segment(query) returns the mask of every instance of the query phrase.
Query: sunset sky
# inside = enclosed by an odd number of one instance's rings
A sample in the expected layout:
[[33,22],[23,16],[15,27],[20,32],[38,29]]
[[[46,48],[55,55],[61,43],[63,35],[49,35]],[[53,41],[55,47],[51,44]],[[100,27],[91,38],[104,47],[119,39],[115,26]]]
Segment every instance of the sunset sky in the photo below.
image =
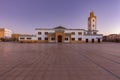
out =
[[0,27],[7,28],[13,30],[14,33],[25,33],[34,34],[35,32],[35,28],[53,28],[57,26],[63,26],[68,28],[87,29],[88,25],[87,23],[89,14],[91,11],[95,11],[94,12],[97,17],[97,28],[99,31],[99,33],[105,34],[120,33],[120,0],[0,0]]

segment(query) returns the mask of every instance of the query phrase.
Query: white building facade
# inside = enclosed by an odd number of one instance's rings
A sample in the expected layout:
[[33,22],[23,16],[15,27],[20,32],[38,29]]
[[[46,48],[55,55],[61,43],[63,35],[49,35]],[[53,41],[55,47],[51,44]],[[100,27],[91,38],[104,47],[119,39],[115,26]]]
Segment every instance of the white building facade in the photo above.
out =
[[13,34],[12,30],[8,29],[5,28],[5,32],[4,37],[7,38],[11,38],[12,36],[12,32]]
[[[95,17],[93,11],[92,13],[91,11],[90,16],[88,19],[88,30],[82,29],[70,29],[60,26],[50,29],[48,28],[49,29],[40,28],[36,28],[35,31],[35,36],[31,36],[31,38],[29,38],[29,41],[34,42],[57,42],[68,43],[72,43],[79,42],[77,43],[86,42],[88,43],[89,42],[95,43],[93,42],[101,42],[102,40],[103,35],[101,34],[97,34],[98,30],[96,28],[96,15]],[[28,41],[26,37],[28,36],[24,36],[24,40],[21,35],[19,38],[20,43],[21,42],[23,42]]]
[[12,30],[4,28],[0,28],[0,38],[11,38],[12,36],[12,32],[13,34]]

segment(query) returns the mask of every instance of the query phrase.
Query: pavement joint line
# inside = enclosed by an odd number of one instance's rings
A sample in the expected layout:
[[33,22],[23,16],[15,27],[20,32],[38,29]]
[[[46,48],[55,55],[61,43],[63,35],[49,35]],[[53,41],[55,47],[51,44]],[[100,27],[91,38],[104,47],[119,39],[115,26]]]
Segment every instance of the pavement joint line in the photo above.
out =
[[117,75],[107,69],[100,65],[95,62],[88,57],[84,55],[81,55],[85,57],[95,64],[99,67],[104,70],[110,74],[114,76],[119,80],[120,80],[120,76]]
[[[19,75],[24,72],[25,72],[25,69],[22,71],[17,75],[16,76],[14,79],[16,79],[18,76]],[[31,66],[35,66],[32,64],[36,64],[38,63],[33,63],[38,60],[40,59],[38,57],[38,59],[33,61],[31,65]],[[40,60],[44,57],[43,55],[42,58]]]
[[[102,56],[100,57],[104,57],[104,59],[114,62],[118,64],[120,64],[120,62],[115,61],[102,55],[96,54],[97,55]],[[95,54],[95,53],[94,52],[94,54]]]
[[[102,55],[96,54],[98,55],[105,58],[107,60],[114,62],[118,64],[120,64],[120,62],[115,61]],[[94,52],[94,54],[95,54],[95,53]]]
[[[67,80],[96,80],[98,77],[98,80],[120,80],[119,78],[120,76],[119,69],[120,65],[118,64],[120,59],[117,56],[119,56],[120,56],[119,51],[120,53],[119,47],[120,45],[118,44],[114,50],[114,46],[93,44],[69,44],[59,44],[49,45],[47,44],[43,45],[39,44],[34,45],[37,47],[32,46],[28,44],[25,44],[25,49],[23,50],[22,48],[20,51],[16,51],[16,54],[13,55],[12,51],[5,53],[3,51],[3,54],[8,54],[8,53],[12,56],[7,56],[7,58],[0,59],[1,63],[2,66],[0,66],[1,74],[9,70],[13,67],[15,67],[10,71],[2,76],[0,76],[0,80],[23,80],[25,77],[25,80],[62,80],[60,79]],[[19,45],[15,47],[19,49],[20,48]],[[108,51],[110,48],[111,52]],[[15,68],[16,65],[20,65],[16,67]],[[18,53],[22,53],[23,54],[18,54]],[[1,47],[0,50],[2,50]],[[116,57],[114,56],[115,55],[116,55]]]
[[[45,60],[39,68],[41,68],[41,67],[44,63],[45,62],[48,60],[46,58]],[[33,80],[35,79],[33,77],[34,77],[36,76],[33,76],[32,79]],[[47,58],[51,56],[48,55],[47,57]],[[48,54],[50,53],[46,53]],[[45,76],[45,73],[44,74]]]
[[[27,78],[27,76],[29,76],[29,74],[26,75],[26,77],[25,76],[23,80],[25,80]],[[44,60],[44,61],[42,61],[42,64],[44,64],[44,63],[47,59]],[[31,69],[29,72],[33,71],[34,69]],[[44,58],[46,57],[47,58],[49,55],[47,55],[47,57],[46,56]],[[35,63],[38,64],[39,62]],[[47,54],[48,54],[48,53]],[[41,65],[42,66],[42,65]]]
[[[23,61],[18,64],[15,65],[17,66],[14,66],[5,72],[1,74],[0,75],[0,76],[4,76],[4,74],[5,74],[12,71],[15,67],[16,68],[21,65],[24,61]],[[34,63],[33,61],[32,64]],[[15,72],[15,71],[14,70],[14,72]]]
[[102,57],[104,57],[104,59],[114,62],[118,64],[120,64],[120,62],[115,61],[102,55],[96,54]]
[[22,63],[24,63],[22,62],[18,64],[16,64],[16,65],[12,67],[8,70],[0,74],[0,77],[4,75],[12,70],[17,67]]

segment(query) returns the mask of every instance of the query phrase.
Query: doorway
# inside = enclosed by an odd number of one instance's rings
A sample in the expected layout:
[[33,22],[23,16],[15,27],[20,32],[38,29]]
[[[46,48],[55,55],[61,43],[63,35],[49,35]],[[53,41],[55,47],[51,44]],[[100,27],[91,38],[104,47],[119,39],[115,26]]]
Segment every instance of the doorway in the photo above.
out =
[[94,39],[92,39],[92,43],[94,43]]
[[98,43],[100,43],[100,39],[98,39]]
[[86,39],[86,43],[88,43],[88,39]]
[[62,42],[62,36],[60,34],[58,37],[58,42]]

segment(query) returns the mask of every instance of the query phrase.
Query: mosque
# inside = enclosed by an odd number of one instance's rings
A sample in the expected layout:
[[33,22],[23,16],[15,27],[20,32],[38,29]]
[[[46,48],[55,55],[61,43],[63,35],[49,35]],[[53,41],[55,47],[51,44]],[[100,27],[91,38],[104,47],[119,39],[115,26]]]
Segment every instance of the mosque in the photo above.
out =
[[98,31],[96,27],[96,15],[95,17],[94,12],[90,12],[90,16],[88,18],[88,30],[82,29],[71,29],[61,26],[60,26],[53,28],[36,28],[35,31],[35,35],[20,35],[19,38],[19,42],[54,42],[59,43],[57,42],[62,43],[77,43],[75,42],[79,43],[86,42],[86,43],[93,42],[91,43],[98,42],[102,42],[102,39],[103,35],[101,34],[97,34]]

